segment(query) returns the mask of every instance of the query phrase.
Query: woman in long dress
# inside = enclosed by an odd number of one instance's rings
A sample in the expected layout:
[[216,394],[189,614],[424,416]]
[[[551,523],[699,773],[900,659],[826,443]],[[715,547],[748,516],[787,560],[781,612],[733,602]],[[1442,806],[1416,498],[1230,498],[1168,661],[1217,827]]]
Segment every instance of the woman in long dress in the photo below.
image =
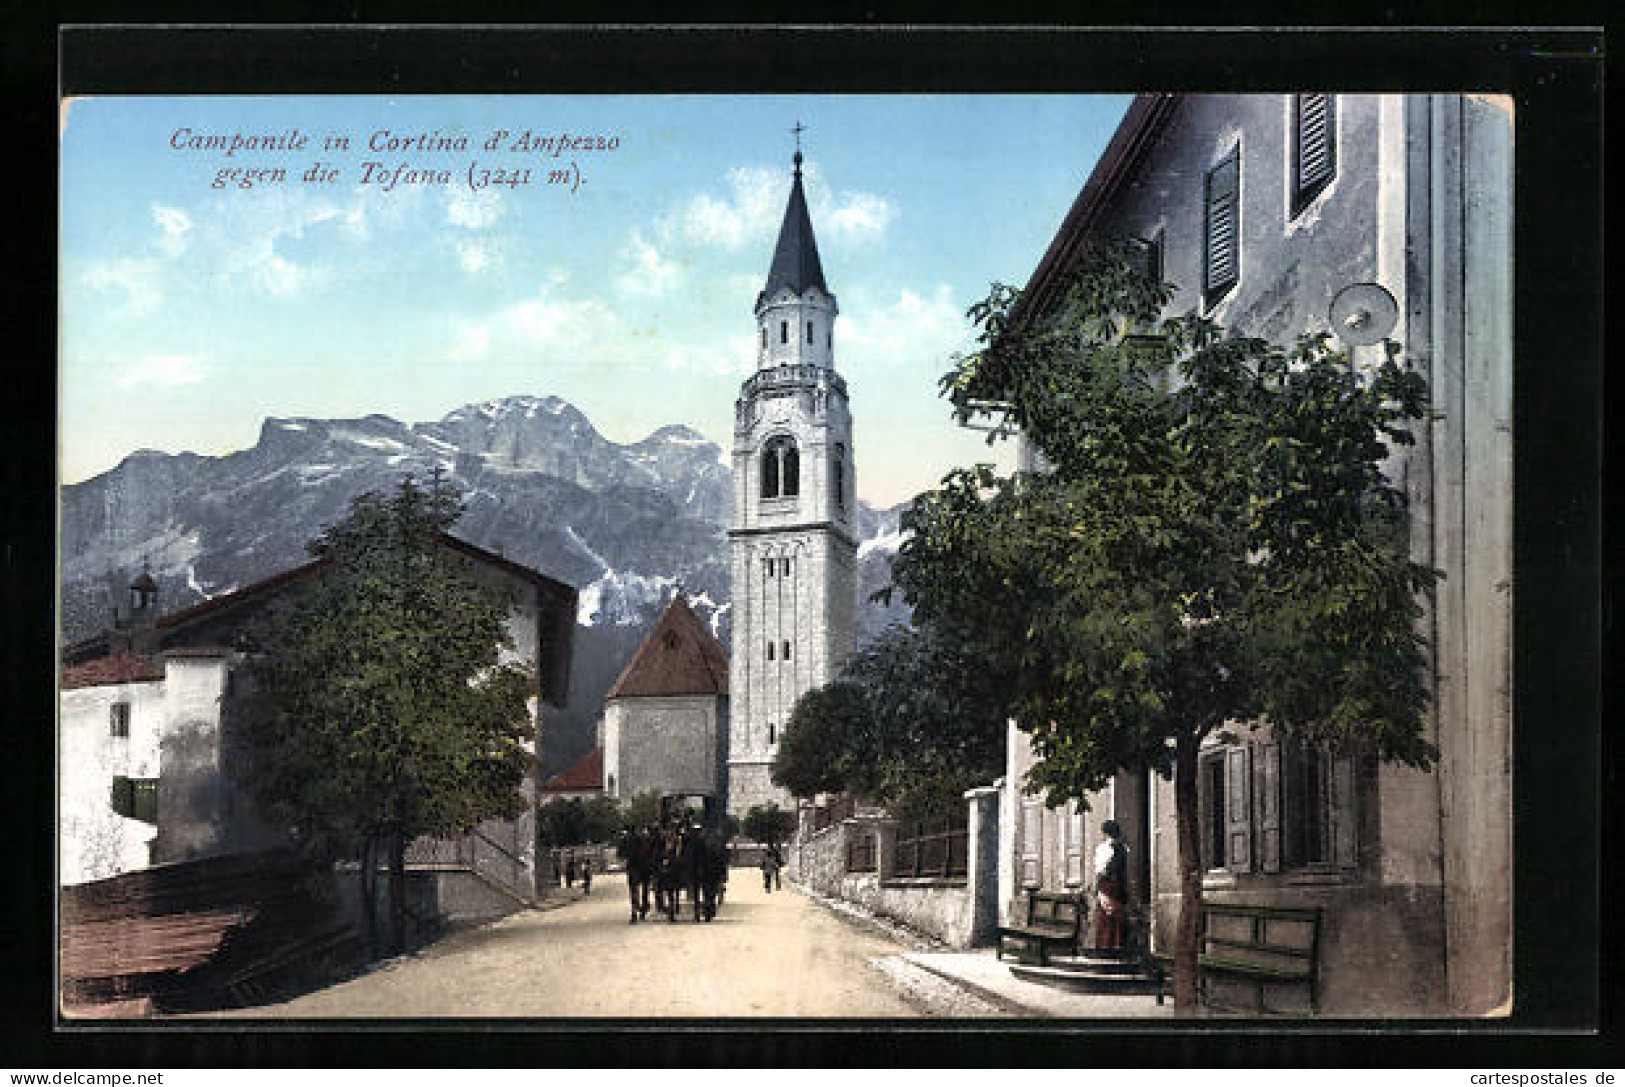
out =
[[1096,908],[1092,932],[1095,949],[1118,949],[1123,948],[1126,928],[1127,848],[1121,838],[1120,828],[1115,820],[1107,820],[1102,826],[1102,831],[1107,837],[1097,848],[1094,855],[1094,867],[1096,878]]

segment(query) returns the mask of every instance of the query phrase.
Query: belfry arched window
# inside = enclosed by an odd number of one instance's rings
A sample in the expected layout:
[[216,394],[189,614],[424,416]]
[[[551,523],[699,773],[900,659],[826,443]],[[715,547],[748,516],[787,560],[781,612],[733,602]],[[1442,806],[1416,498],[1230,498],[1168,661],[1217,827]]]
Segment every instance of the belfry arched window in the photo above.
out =
[[786,436],[771,439],[764,448],[761,457],[761,480],[760,493],[762,498],[793,497],[799,493],[799,455],[793,440]]

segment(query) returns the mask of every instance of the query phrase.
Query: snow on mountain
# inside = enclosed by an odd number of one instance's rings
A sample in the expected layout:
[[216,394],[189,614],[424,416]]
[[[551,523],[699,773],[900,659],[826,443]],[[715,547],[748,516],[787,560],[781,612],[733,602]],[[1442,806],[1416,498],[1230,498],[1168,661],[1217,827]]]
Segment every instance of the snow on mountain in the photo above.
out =
[[[586,753],[601,694],[678,585],[726,648],[729,644],[729,582],[726,527],[731,511],[733,473],[726,452],[687,425],[665,425],[639,441],[622,445],[605,438],[577,408],[556,396],[516,396],[460,407],[436,421],[407,424],[379,414],[349,419],[267,418],[253,447],[219,457],[139,451],[102,475],[62,488],[60,551],[62,635],[68,643],[101,630],[144,562],[159,583],[161,609],[174,610],[307,561],[306,543],[345,514],[353,497],[367,491],[386,492],[408,474],[421,478],[438,466],[466,497],[458,534],[580,590],[578,660],[583,673],[559,729],[581,735],[547,746],[548,764]],[[860,644],[907,610],[868,604],[869,594],[889,581],[889,559],[899,542],[898,508],[877,511],[859,504]]]

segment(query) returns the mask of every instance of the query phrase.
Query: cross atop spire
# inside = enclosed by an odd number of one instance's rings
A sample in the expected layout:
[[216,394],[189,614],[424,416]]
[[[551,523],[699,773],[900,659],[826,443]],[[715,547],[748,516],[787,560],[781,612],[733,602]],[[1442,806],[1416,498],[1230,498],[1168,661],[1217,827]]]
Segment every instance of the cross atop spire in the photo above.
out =
[[828,294],[804,194],[801,170],[802,154],[799,148],[800,134],[806,128],[798,121],[790,131],[796,136],[798,147],[793,159],[795,167],[791,189],[768,277],[763,294],[770,294],[780,287],[788,287],[798,295],[813,285]]

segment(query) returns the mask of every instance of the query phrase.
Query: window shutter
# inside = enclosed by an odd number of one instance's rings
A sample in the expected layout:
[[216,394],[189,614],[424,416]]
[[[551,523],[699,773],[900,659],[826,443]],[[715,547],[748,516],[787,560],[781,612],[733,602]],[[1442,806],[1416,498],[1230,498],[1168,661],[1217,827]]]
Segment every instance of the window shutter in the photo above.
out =
[[1250,766],[1249,749],[1245,744],[1227,749],[1225,754],[1226,768],[1225,778],[1226,794],[1226,867],[1233,872],[1251,872]]
[[1348,756],[1339,756],[1329,759],[1329,815],[1332,859],[1339,868],[1352,868],[1358,865],[1357,830],[1358,809],[1354,758]]
[[1084,816],[1074,800],[1067,805],[1064,827],[1065,831],[1064,850],[1064,881],[1069,886],[1082,886],[1086,881],[1085,875],[1084,834]]
[[1259,746],[1259,857],[1261,870],[1265,872],[1279,872],[1281,868],[1282,841],[1281,836],[1281,745],[1273,742]]
[[111,798],[111,807],[116,814],[126,817],[131,817],[133,810],[133,783],[128,777],[116,776],[112,779]]
[[158,820],[158,783],[156,779],[131,780],[132,796],[132,817],[145,822],[156,824]]
[[1225,293],[1239,279],[1239,144],[1226,159],[1207,172],[1205,200],[1206,212],[1204,279],[1205,302],[1210,305]]
[[1022,809],[1020,844],[1020,879],[1023,887],[1038,887],[1042,885],[1043,801],[1037,798],[1023,798]]
[[1299,94],[1294,96],[1295,139],[1294,148],[1296,165],[1294,215],[1310,202],[1335,175],[1335,96],[1328,94]]

